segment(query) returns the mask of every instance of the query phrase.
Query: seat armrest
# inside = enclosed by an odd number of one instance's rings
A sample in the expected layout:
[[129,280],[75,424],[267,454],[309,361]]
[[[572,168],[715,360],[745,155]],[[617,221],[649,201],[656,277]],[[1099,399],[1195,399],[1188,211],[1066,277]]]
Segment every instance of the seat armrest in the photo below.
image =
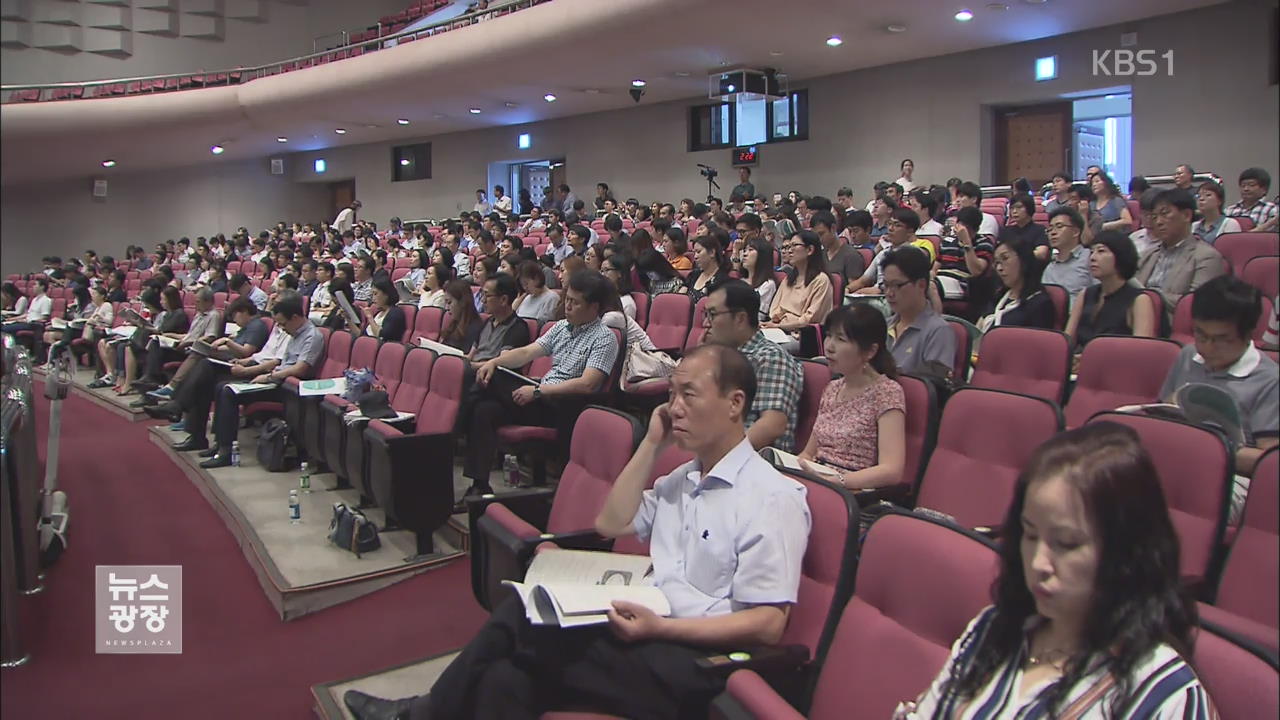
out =
[[729,677],[725,692],[713,699],[710,717],[714,720],[803,720],[804,716],[789,704],[758,674],[750,670],[738,670]]
[[738,670],[745,669],[766,674],[782,673],[794,670],[808,662],[810,658],[808,648],[802,645],[774,645],[756,647],[730,652],[705,656],[696,660],[695,664],[700,670],[726,676]]
[[396,437],[390,437],[371,430],[366,426],[364,430],[365,437],[385,444],[389,458],[393,463],[408,462],[413,460],[416,455],[423,455],[438,442],[441,435],[449,436],[449,433],[403,435]]
[[530,488],[507,493],[468,497],[466,501],[468,524],[472,537],[476,536],[478,519],[484,515],[489,504],[500,503],[521,519],[536,528],[545,528],[555,490],[551,488]]
[[612,549],[615,539],[603,537],[593,530],[580,530],[556,534],[544,533],[539,536],[539,541],[554,543],[560,549],[608,551]]

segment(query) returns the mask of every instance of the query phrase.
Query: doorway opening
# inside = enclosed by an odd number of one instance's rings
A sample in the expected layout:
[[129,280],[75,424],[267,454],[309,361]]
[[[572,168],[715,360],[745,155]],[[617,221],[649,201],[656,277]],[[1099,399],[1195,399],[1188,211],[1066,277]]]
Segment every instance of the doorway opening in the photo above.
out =
[[1066,94],[1055,100],[1031,105],[994,107],[993,184],[1007,184],[1020,177],[1028,179],[1035,189],[1048,183],[1054,173],[1065,171],[1078,181],[1086,177],[1089,165],[1099,165],[1122,189],[1133,173],[1132,139],[1132,91],[1127,85]]
[[1099,165],[1125,192],[1129,179],[1133,176],[1132,93],[1126,88],[1120,91],[1073,99],[1073,155],[1075,162],[1071,170],[1076,178],[1086,178],[1089,165]]
[[490,185],[504,184],[513,200],[513,210],[522,215],[527,214],[529,208],[521,207],[520,199],[522,190],[527,190],[533,204],[543,208],[547,197],[554,197],[554,189],[566,182],[567,168],[563,158],[510,163],[496,163],[490,167]]
[[328,218],[336,218],[341,210],[349,207],[356,198],[355,191],[355,179],[350,179],[328,183],[330,212]]

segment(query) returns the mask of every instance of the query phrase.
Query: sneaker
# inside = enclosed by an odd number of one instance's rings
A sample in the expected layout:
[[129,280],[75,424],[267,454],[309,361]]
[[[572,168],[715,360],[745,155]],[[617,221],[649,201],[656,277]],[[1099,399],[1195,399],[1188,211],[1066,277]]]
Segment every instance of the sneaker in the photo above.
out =
[[113,386],[115,383],[115,378],[111,375],[105,375],[89,383],[87,387],[94,389],[104,388]]
[[166,386],[147,392],[147,396],[158,399],[167,399],[172,397],[173,393],[173,387],[165,385]]
[[184,421],[179,421],[168,426],[168,430],[175,432],[185,432],[186,428]]

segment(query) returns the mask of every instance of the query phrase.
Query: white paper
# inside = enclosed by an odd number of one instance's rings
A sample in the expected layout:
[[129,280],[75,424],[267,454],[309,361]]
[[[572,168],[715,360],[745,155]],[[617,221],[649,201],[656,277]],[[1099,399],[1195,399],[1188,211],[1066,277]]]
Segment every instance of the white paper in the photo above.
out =
[[346,381],[345,377],[337,377],[339,378],[309,380],[303,381],[299,384],[298,393],[301,396],[317,396],[333,394],[343,394],[346,390]]
[[418,342],[419,346],[428,349],[435,351],[439,355],[453,355],[461,357],[465,357],[465,353],[455,347],[442,343],[431,340],[425,337],[419,337]]
[[760,330],[766,339],[779,345],[783,345],[794,342],[794,338],[791,337],[789,333],[779,328],[767,328]]
[[136,328],[131,326],[119,326],[109,329],[109,334],[114,335],[120,338],[131,338],[136,331]]
[[236,323],[229,321],[225,322],[225,333],[229,336],[233,336],[239,333],[241,329]]
[[277,387],[275,383],[229,383],[225,386],[229,388],[236,394],[246,394],[274,389]]
[[173,348],[177,346],[180,341],[171,337],[155,335],[157,341],[162,347],[169,348]]
[[[770,448],[776,461],[785,468],[801,472],[806,472],[809,470],[800,464],[799,457],[791,453],[779,450],[775,448]],[[817,461],[806,461],[809,467],[815,472],[821,475],[829,477],[838,475],[839,471],[816,462]]]

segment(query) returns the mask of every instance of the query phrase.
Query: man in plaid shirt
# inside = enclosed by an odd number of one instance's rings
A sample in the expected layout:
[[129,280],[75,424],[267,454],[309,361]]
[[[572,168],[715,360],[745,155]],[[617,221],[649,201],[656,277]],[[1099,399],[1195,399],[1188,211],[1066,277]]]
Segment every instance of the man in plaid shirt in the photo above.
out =
[[1265,197],[1270,187],[1270,175],[1262,168],[1254,167],[1244,170],[1239,177],[1240,201],[1228,207],[1225,213],[1228,217],[1249,217],[1254,223],[1253,232],[1276,232],[1278,225],[1278,212],[1276,203],[1267,201]]
[[803,383],[803,372],[798,362],[782,347],[766,339],[758,329],[760,298],[754,288],[740,280],[730,280],[721,284],[708,296],[704,318],[705,333],[703,342],[713,342],[737,348],[748,358],[755,370],[757,379],[757,392],[751,407],[745,418],[748,439],[757,450],[769,445],[788,452],[796,452],[795,432]]

